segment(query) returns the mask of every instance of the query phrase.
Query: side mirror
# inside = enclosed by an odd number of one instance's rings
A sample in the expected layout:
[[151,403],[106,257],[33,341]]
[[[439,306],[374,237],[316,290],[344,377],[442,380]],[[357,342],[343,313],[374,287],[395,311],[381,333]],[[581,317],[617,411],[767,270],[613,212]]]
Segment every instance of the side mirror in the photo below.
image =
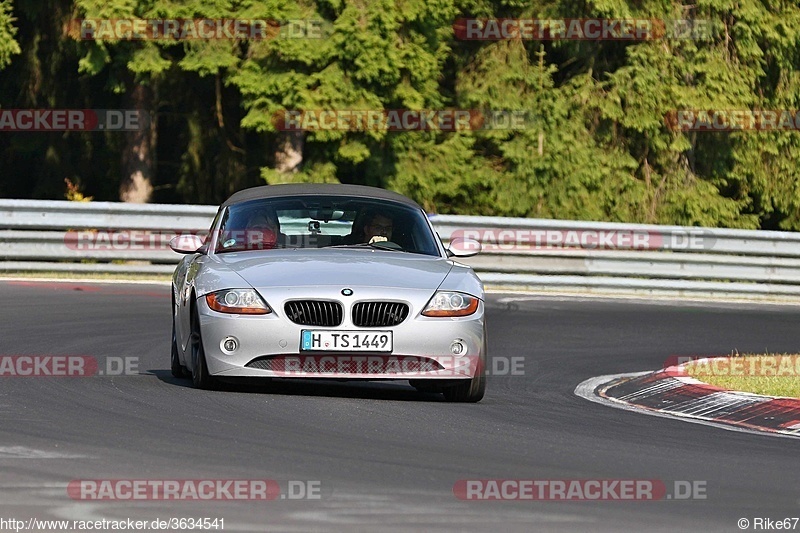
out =
[[171,239],[169,243],[170,248],[177,253],[186,254],[197,253],[201,247],[203,247],[204,243],[203,239],[197,235],[189,234],[187,235],[179,235]]
[[473,256],[477,254],[482,250],[482,246],[480,242],[474,239],[457,237],[451,240],[446,250],[449,257],[457,257],[464,258]]

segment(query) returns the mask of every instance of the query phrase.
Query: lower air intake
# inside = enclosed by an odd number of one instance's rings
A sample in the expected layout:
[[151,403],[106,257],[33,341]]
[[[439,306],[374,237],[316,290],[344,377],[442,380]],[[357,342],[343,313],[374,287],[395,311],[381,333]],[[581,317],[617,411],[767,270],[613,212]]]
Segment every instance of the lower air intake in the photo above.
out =
[[359,356],[314,355],[303,356],[293,355],[279,355],[259,358],[247,363],[246,367],[272,371],[283,374],[291,374],[296,373],[321,375],[328,374],[363,374],[387,376],[392,375],[415,374],[442,370],[444,367],[434,359],[416,356],[358,355]]

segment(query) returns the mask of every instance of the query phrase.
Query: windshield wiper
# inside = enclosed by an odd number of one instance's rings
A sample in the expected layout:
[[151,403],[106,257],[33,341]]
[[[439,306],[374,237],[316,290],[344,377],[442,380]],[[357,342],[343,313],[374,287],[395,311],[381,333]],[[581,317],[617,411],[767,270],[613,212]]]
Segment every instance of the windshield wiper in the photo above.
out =
[[345,244],[328,246],[328,248],[349,248],[347,247],[358,248],[369,247],[382,250],[395,251],[399,251],[409,253],[408,251],[404,249],[398,244],[387,241],[378,241],[380,242],[368,243],[363,243]]

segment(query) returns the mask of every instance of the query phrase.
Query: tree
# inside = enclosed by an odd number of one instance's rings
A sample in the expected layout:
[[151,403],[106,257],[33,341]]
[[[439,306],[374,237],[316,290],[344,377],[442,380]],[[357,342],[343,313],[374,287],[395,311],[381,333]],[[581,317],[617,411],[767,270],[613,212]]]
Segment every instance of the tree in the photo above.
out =
[[11,0],[0,0],[0,70],[9,64],[13,55],[20,53],[20,49],[15,37],[17,31],[13,24],[14,20],[11,14],[12,10],[12,5]]
[[[587,4],[568,0],[307,1],[265,0],[14,0],[0,0],[0,102],[5,107],[137,108],[152,117],[152,128],[131,134],[71,132],[0,136],[0,196],[62,197],[64,178],[98,199],[215,203],[240,188],[265,182],[345,182],[390,187],[413,197],[432,212],[800,230],[800,132],[705,132],[674,129],[669,117],[680,109],[798,109],[800,99],[800,6],[787,0],[773,2],[713,0],[690,4],[676,0],[595,0]],[[453,22],[458,18],[638,18],[669,20],[711,21],[711,33],[692,40],[674,36],[646,41],[463,41],[454,33]],[[493,111],[524,115],[522,127],[477,129],[472,131],[285,131],[277,125],[282,111],[426,109],[463,109],[490,116]],[[71,19],[80,18],[253,19],[292,22],[266,40],[76,41],[64,31]],[[310,29],[321,35],[297,35]]]

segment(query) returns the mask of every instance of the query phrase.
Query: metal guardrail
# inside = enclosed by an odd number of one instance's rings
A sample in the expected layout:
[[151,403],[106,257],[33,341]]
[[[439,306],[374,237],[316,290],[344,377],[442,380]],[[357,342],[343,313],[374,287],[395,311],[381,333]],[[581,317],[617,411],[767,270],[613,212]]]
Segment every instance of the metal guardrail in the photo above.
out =
[[[506,289],[691,296],[712,296],[800,301],[800,233],[513,218],[430,215],[432,223],[445,243],[456,237],[476,237],[486,246],[481,254],[461,261],[472,266],[487,285]],[[18,200],[0,200],[0,272],[65,271],[69,272],[170,274],[181,256],[168,249],[169,233],[197,232],[208,228],[217,208],[213,206],[202,206]],[[146,245],[114,242],[112,237],[132,230]],[[89,247],[83,246],[80,239],[96,229],[113,240],[97,240]],[[578,242],[587,237],[591,244]]]

